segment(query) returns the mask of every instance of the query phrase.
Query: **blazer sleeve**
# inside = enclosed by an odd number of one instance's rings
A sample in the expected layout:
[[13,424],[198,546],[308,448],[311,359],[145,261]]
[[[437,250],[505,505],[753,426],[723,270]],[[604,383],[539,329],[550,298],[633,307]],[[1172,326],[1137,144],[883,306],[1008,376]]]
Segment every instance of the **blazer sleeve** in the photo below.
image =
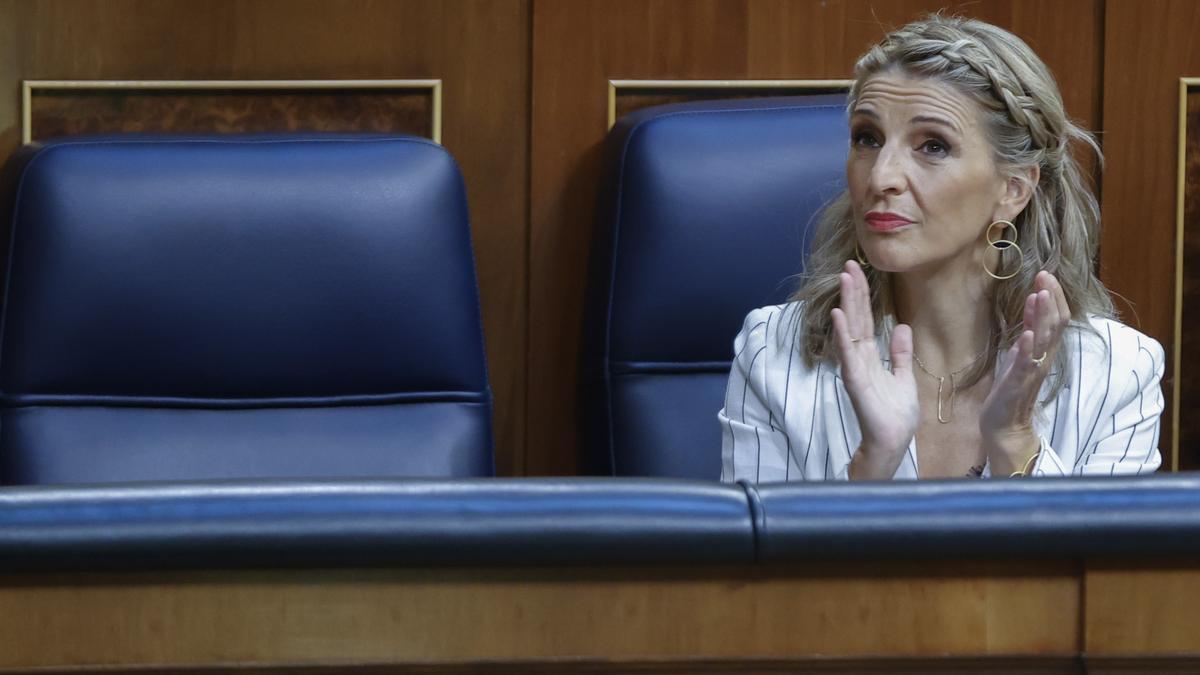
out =
[[[1042,438],[1042,451],[1031,473],[1038,476],[1086,475],[1135,475],[1154,472],[1162,464],[1159,449],[1160,417],[1165,405],[1161,385],[1165,365],[1165,352],[1157,341],[1133,329],[1113,322],[1097,328],[1105,335],[1108,352],[1100,365],[1089,366],[1102,376],[1081,379],[1082,385],[1105,394],[1093,398],[1094,405],[1080,408],[1084,421],[1095,420],[1081,443],[1073,466],[1066,466],[1057,452]],[[1084,362],[1075,367],[1089,368]]]
[[747,480],[752,482],[783,480],[788,460],[788,440],[777,415],[771,408],[771,398],[769,394],[769,362],[776,357],[775,340],[771,339],[777,329],[782,312],[778,306],[753,310],[747,317],[734,342],[735,356],[733,360],[723,407],[717,415],[723,431],[721,481],[728,482]]

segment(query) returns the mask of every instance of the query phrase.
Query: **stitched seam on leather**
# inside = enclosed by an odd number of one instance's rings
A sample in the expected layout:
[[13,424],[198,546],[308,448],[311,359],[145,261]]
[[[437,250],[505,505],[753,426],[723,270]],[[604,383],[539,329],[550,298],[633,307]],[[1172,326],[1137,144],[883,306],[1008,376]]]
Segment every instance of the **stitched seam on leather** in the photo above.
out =
[[371,395],[352,395],[315,397],[278,397],[244,398],[137,396],[97,395],[0,395],[0,404],[7,408],[18,407],[94,407],[191,408],[224,409],[337,407],[452,403],[473,404],[490,406],[490,398],[483,392],[420,392]]
[[756,564],[762,563],[764,558],[762,550],[765,545],[766,531],[766,518],[765,507],[754,485],[745,480],[741,480],[737,482],[742,489],[747,501],[748,513],[751,525],[754,560]]

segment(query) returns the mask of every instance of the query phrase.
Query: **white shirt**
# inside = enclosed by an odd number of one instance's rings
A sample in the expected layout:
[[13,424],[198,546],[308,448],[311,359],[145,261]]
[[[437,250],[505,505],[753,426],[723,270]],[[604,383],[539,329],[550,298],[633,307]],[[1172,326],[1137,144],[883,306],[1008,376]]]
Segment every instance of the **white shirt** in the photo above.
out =
[[[717,415],[723,430],[721,481],[772,482],[810,480],[846,480],[851,459],[861,440],[861,432],[838,365],[827,361],[808,368],[796,347],[796,329],[801,302],[756,309],[749,314],[734,342],[735,355],[723,408]],[[1151,474],[1162,463],[1158,449],[1159,419],[1165,404],[1160,385],[1165,361],[1164,351],[1156,340],[1113,320],[1093,317],[1090,322],[1098,335],[1073,324],[1064,334],[1062,348],[1069,354],[1070,371],[1060,395],[1042,405],[1052,377],[1047,377],[1034,419],[1034,430],[1042,440],[1042,451],[1030,473],[1037,476]],[[914,480],[919,476],[915,437],[893,478]],[[881,358],[887,367],[887,346],[880,342]]]

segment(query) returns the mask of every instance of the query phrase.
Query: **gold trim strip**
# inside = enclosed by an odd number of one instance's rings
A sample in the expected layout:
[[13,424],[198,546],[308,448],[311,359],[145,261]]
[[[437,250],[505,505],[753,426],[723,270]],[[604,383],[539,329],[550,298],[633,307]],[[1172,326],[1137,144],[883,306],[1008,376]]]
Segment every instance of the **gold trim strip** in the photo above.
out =
[[607,128],[611,129],[616,123],[616,100],[621,90],[656,89],[674,89],[678,90],[701,89],[779,89],[824,90],[849,89],[854,80],[843,79],[749,80],[651,80],[609,79],[608,84],[607,115]]
[[22,143],[32,142],[32,100],[35,90],[183,90],[198,91],[209,90],[296,89],[321,90],[352,89],[429,89],[433,100],[431,115],[432,140],[440,144],[442,124],[442,79],[357,79],[353,80],[27,80],[23,81],[22,122]]
[[1183,274],[1185,227],[1184,217],[1186,182],[1187,99],[1190,87],[1200,86],[1200,78],[1183,77],[1179,83],[1179,110],[1177,160],[1176,231],[1175,250],[1175,282],[1172,378],[1173,376],[1171,466],[1173,472],[1179,472],[1180,454],[1180,440],[1182,335],[1183,283]]
[[30,81],[22,81],[22,143],[27,144],[31,142],[32,122],[32,89]]
[[35,89],[294,89],[298,88],[319,89],[364,88],[433,88],[441,83],[441,79],[361,79],[339,80],[296,80],[25,80],[26,84]]
[[431,130],[432,140],[436,143],[441,144],[442,130],[442,80],[432,80],[432,111]]

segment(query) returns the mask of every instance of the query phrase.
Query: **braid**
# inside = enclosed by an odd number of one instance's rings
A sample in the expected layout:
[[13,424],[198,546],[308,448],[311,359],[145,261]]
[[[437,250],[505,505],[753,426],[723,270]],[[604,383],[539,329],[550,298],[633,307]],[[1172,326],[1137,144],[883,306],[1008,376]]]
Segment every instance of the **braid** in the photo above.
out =
[[995,95],[1003,103],[1012,119],[1028,129],[1036,148],[1043,149],[1052,149],[1057,146],[1055,139],[1056,135],[1048,128],[1044,117],[1038,113],[1041,106],[1028,94],[1015,77],[1004,71],[988,56],[978,49],[974,42],[964,38],[946,47],[942,52],[942,56],[952,63],[956,62],[963,63],[988,80]]
[[[876,70],[870,65],[901,62],[932,75],[940,71],[956,71],[968,69],[981,78],[992,95],[991,100],[983,99],[992,109],[1006,112],[1012,120],[1027,130],[1033,145],[1029,150],[1044,150],[1056,155],[1065,149],[1065,143],[1059,143],[1060,131],[1050,128],[1045,117],[1039,113],[1042,106],[1029,94],[1009,68],[1003,68],[972,39],[964,36],[963,31],[944,26],[943,35],[933,36],[901,30],[892,34],[880,45],[875,45],[859,63],[859,69]],[[947,66],[938,68],[938,58]],[[904,54],[896,54],[902,48]]]

